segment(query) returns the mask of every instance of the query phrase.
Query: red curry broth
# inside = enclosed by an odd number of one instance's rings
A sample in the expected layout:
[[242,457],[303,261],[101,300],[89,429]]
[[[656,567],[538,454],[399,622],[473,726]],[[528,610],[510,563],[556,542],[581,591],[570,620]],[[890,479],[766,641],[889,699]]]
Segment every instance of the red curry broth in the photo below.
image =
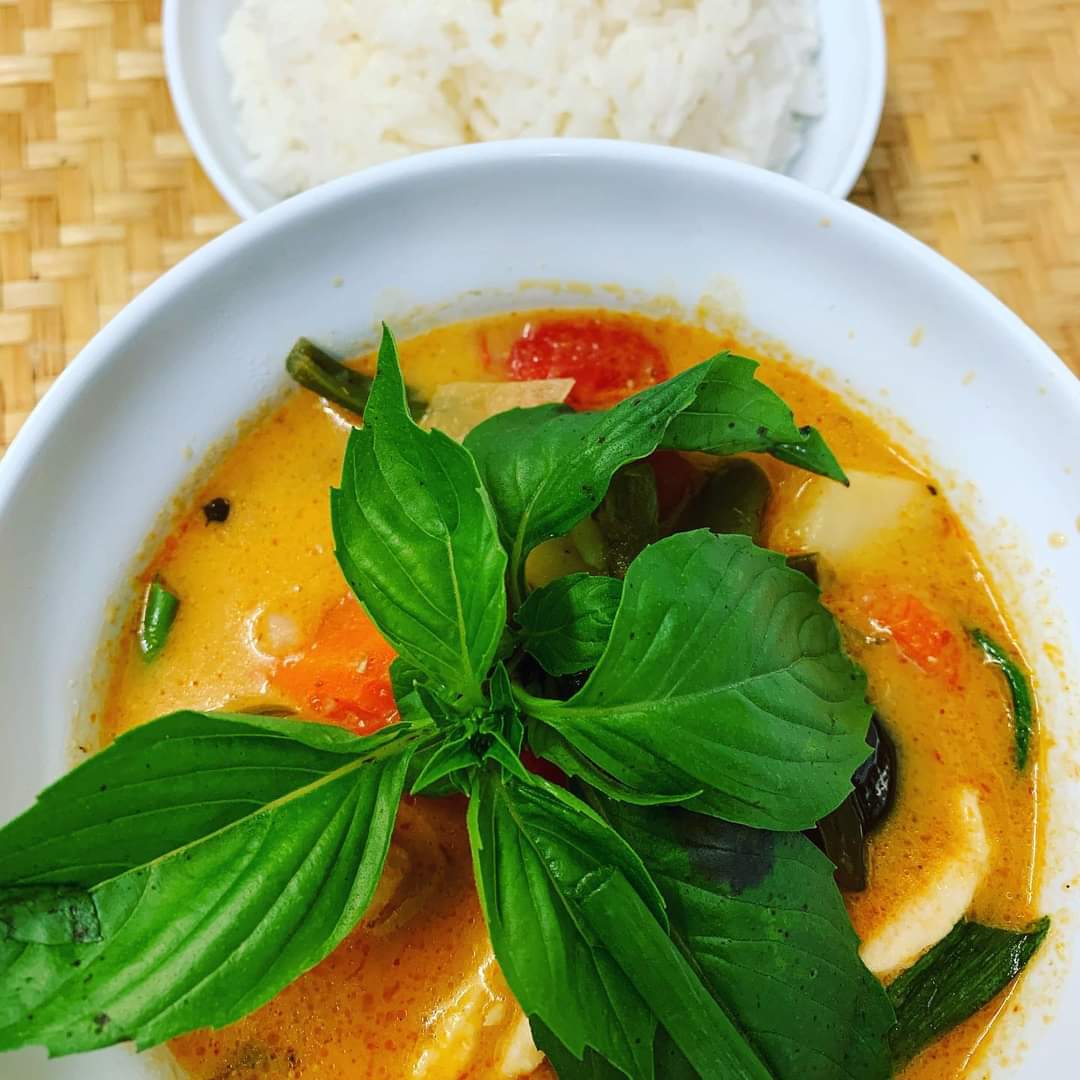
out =
[[[106,707],[107,737],[173,709],[279,705],[359,731],[371,731],[396,717],[387,672],[393,654],[348,592],[333,557],[326,492],[337,481],[349,422],[311,394],[298,393],[242,438],[213,471],[203,491],[148,567],[146,578],[159,573],[183,601],[166,649],[152,666],[142,663],[129,633],[119,651]],[[1036,860],[1034,771],[1016,772],[1003,682],[965,642],[964,627],[978,624],[1001,641],[1013,641],[971,542],[944,499],[934,489],[933,504],[919,522],[866,545],[824,584],[824,601],[851,630],[847,647],[868,672],[871,695],[899,749],[901,778],[897,806],[870,844],[870,887],[846,900],[861,938],[880,930],[959,844],[955,802],[958,790],[976,791],[990,847],[989,868],[975,895],[973,915],[992,923],[1020,926],[1030,921]],[[254,1076],[442,1078],[507,1076],[504,1062],[521,1046],[520,1014],[493,962],[472,884],[461,800],[417,800],[404,806],[384,881],[371,913],[333,955],[252,1016],[220,1032],[191,1034],[170,1044],[179,1063],[196,1080]],[[409,382],[428,395],[441,381],[577,376],[571,403],[599,408],[726,348],[756,354],[731,339],[674,321],[589,311],[514,314],[447,326],[401,344],[403,364]],[[763,356],[760,377],[790,402],[799,421],[820,428],[845,467],[927,484],[873,423],[791,364]],[[1000,1006],[1000,999],[921,1056],[903,1075],[922,1080],[958,1077]],[[799,550],[797,519],[807,475],[770,459],[759,459],[774,486],[765,539],[778,550]],[[687,468],[678,455],[661,455],[655,462],[662,500],[677,501]],[[227,522],[207,522],[200,507],[222,496],[232,505]],[[552,1075],[545,1064],[532,1075]]]

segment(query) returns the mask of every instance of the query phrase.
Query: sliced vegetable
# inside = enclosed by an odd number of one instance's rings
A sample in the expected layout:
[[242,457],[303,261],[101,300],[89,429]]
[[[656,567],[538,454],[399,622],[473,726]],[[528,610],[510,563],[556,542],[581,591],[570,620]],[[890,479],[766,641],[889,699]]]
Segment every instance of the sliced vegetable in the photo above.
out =
[[544,379],[524,382],[456,382],[440,384],[434,392],[427,410],[420,422],[421,426],[429,430],[437,428],[457,441],[463,441],[468,432],[490,417],[514,408],[526,408],[565,401],[574,384],[574,379]]
[[615,578],[623,578],[630,564],[645,547],[659,538],[659,515],[657,485],[653,470],[649,463],[642,461],[623,466],[613,477],[607,493],[593,516],[605,543],[607,571]]
[[900,591],[886,584],[882,584],[866,592],[862,599],[863,609],[873,631],[890,637],[901,655],[927,674],[939,676],[952,686],[958,685],[961,661],[959,643],[954,633],[940,616],[917,597],[909,593]]
[[872,832],[887,818],[895,802],[898,788],[898,768],[896,748],[879,714],[875,712],[871,719],[867,740],[871,750],[870,756],[856,771],[852,779],[853,789],[852,797],[855,801],[866,833]]
[[396,654],[353,596],[346,596],[327,607],[312,638],[296,654],[276,663],[270,675],[271,685],[306,713],[332,721],[357,732],[370,733],[397,719],[397,711],[389,671]]
[[810,836],[835,866],[837,886],[848,892],[859,892],[865,890],[868,883],[864,823],[853,798],[849,796],[839,807],[821,820]]
[[155,659],[164,648],[177,614],[180,603],[179,598],[165,587],[161,582],[156,580],[151,582],[147,589],[138,636],[140,650],[144,659],[149,662]]
[[590,318],[566,318],[527,327],[525,334],[512,345],[509,356],[509,373],[512,380],[530,380],[568,377],[574,379],[574,387],[567,400],[574,409],[587,410],[607,408],[634,393],[669,378],[668,365],[660,349],[638,331]]
[[784,519],[779,538],[787,548],[818,551],[834,563],[841,564],[884,536],[891,534],[905,522],[915,528],[932,527],[931,515],[936,511],[935,500],[920,479],[852,470],[848,474],[849,486],[845,488],[823,481],[813,480],[802,486]]
[[961,921],[925,955],[890,984],[887,991],[896,1013],[896,1023],[890,1035],[890,1042],[897,1065],[905,1064],[936,1039],[973,1015],[1003,990],[1022,972],[1045,938],[1050,926],[1050,918],[1042,918],[1026,931],[1015,931],[987,926],[971,921]]
[[846,892],[863,891],[868,885],[866,837],[882,823],[890,811],[895,800],[897,770],[895,748],[876,711],[872,717],[867,740],[872,754],[856,771],[852,779],[853,791],[838,808],[819,822],[817,828],[807,834],[835,864],[837,884]]
[[718,534],[743,534],[755,540],[759,539],[763,520],[771,495],[771,486],[765,472],[749,459],[735,458],[722,463],[719,469],[709,475],[700,491],[689,501],[676,523],[675,531],[689,531],[704,527]]
[[[304,336],[294,344],[286,359],[286,371],[301,386],[359,416],[363,414],[372,386],[373,378],[355,370],[331,356]],[[418,418],[426,412],[427,402],[409,387],[407,394],[409,411],[414,418]]]
[[981,629],[969,629],[969,636],[982,651],[988,663],[998,667],[1007,682],[1013,705],[1013,725],[1017,768],[1022,771],[1026,768],[1029,755],[1033,729],[1033,697],[1028,676],[1006,650]]

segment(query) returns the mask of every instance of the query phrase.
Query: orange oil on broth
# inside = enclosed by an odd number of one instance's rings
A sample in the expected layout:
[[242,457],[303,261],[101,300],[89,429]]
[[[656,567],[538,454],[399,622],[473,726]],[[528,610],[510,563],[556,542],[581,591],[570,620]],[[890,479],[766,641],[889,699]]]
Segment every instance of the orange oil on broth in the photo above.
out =
[[[416,799],[404,804],[380,894],[365,920],[334,954],[253,1015],[217,1033],[198,1032],[172,1041],[173,1055],[194,1080],[279,1076],[448,1080],[504,1077],[521,1015],[492,960],[472,882],[462,801]],[[230,450],[143,575],[160,574],[183,601],[165,651],[149,666],[136,653],[133,616],[117,656],[105,713],[106,737],[180,707],[207,709],[282,703],[273,672],[301,642],[309,642],[347,590],[333,556],[327,490],[337,482],[349,424],[310,394],[298,393]],[[940,495],[928,519],[863,550],[842,576],[824,583],[825,600],[842,621],[859,627],[866,591],[884,587],[916,595],[948,625],[958,643],[949,683],[904,658],[892,642],[853,632],[847,647],[868,672],[870,693],[898,747],[900,778],[897,806],[870,844],[870,888],[846,899],[859,936],[870,933],[928,879],[957,842],[955,799],[961,787],[976,789],[991,847],[990,870],[975,898],[974,916],[997,924],[1021,926],[1033,917],[1031,892],[1035,866],[1035,770],[1020,776],[1015,769],[1003,680],[963,640],[964,626],[981,626],[999,640],[1012,641],[968,536]],[[428,395],[439,382],[501,378],[506,351],[527,325],[564,312],[504,315],[439,329],[401,344],[403,367],[411,384]],[[793,366],[763,357],[759,376],[790,402],[799,422],[818,426],[846,468],[909,477],[921,481],[875,425]],[[736,342],[675,321],[595,314],[645,333],[664,351],[673,373],[727,347],[756,355]],[[999,999],[921,1056],[905,1073],[906,1080],[942,1080],[958,1076],[1003,1002]],[[761,457],[775,490],[767,524],[769,544],[785,550],[787,521],[806,474]],[[213,497],[229,498],[232,512],[224,525],[207,525],[199,507]],[[545,1064],[531,1075],[551,1079]]]

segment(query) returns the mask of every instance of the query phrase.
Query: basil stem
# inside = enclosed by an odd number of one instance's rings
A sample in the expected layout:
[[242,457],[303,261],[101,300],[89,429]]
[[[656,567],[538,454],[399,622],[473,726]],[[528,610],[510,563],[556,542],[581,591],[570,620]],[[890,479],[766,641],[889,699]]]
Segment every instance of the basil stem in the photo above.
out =
[[[286,359],[286,371],[301,386],[359,416],[363,414],[372,386],[373,378],[357,371],[331,356],[308,339],[301,336],[294,344]],[[406,387],[409,411],[415,420],[426,412],[427,404],[413,389]]]
[[1033,729],[1033,696],[1027,675],[1002,647],[983,631],[977,628],[969,630],[969,636],[982,651],[988,663],[998,667],[1006,680],[1012,700],[1014,737],[1017,769],[1024,771],[1028,759]]
[[179,607],[180,599],[159,582],[155,580],[148,586],[138,637],[140,651],[147,662],[152,661],[164,648]]
[[962,921],[915,964],[891,983],[887,990],[898,1019],[889,1037],[896,1065],[903,1065],[939,1037],[976,1013],[1021,973],[1045,937],[1049,927],[1049,918],[1042,918],[1029,931],[1020,932],[986,926],[975,922]]

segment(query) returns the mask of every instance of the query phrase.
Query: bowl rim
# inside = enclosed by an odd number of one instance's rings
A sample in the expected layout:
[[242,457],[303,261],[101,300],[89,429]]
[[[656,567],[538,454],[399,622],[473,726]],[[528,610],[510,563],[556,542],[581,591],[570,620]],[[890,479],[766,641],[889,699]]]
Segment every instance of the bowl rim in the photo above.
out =
[[630,169],[636,164],[669,164],[681,170],[723,178],[728,175],[759,187],[764,197],[801,203],[810,213],[844,222],[862,231],[871,242],[890,247],[896,256],[918,262],[923,270],[963,293],[999,324],[1001,331],[1024,345],[1034,374],[1049,381],[1055,392],[1068,398],[1080,424],[1080,381],[1034,330],[983,285],[926,244],[859,206],[827,195],[781,174],[693,150],[613,140],[552,138],[469,144],[430,151],[372,167],[302,192],[233,227],[182,259],[133,299],[80,350],[33,409],[0,460],[0,518],[32,459],[62,422],[73,401],[109,364],[111,351],[139,324],[149,320],[170,302],[173,293],[207,269],[277,230],[281,225],[366,192],[397,184],[426,173],[437,175],[462,169],[524,163],[544,157],[605,161]]
[[[181,57],[182,21],[192,8],[185,0],[164,0],[161,21],[165,76],[174,108],[183,133],[199,164],[229,207],[243,220],[247,220],[289,199],[274,198],[272,205],[260,207],[218,154],[205,134],[200,111],[196,105]],[[829,184],[818,191],[845,199],[853,190],[869,159],[884,113],[888,75],[886,23],[882,0],[854,0],[862,6],[858,16],[867,31],[865,60],[867,76],[866,95],[858,124],[851,133],[847,154],[837,157]],[[536,142],[535,138],[506,141]],[[368,166],[360,171],[379,166]]]

